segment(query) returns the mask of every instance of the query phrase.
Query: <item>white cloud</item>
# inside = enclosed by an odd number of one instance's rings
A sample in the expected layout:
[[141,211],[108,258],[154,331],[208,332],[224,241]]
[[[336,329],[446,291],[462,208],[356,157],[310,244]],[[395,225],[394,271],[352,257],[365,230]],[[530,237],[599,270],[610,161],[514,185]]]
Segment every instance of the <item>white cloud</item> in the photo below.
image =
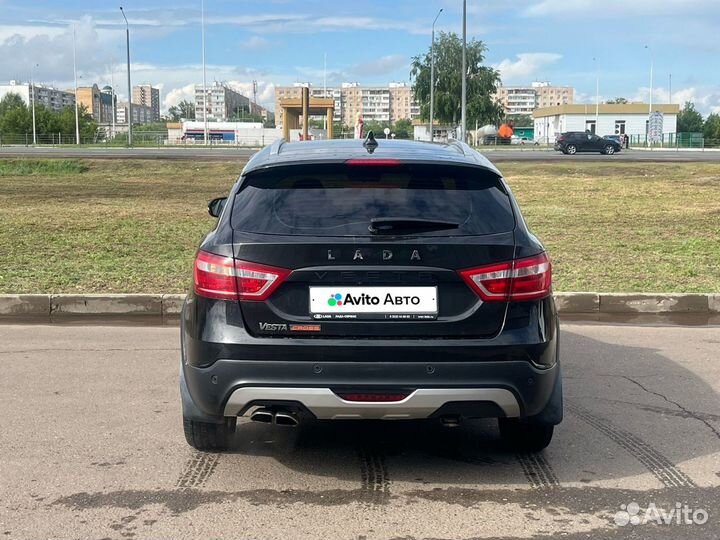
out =
[[503,84],[520,83],[527,84],[533,76],[537,74],[541,69],[560,60],[562,55],[554,53],[523,53],[516,55],[517,60],[505,59],[493,66],[500,71],[501,77]]
[[166,110],[182,101],[188,101],[194,104],[195,96],[195,84],[191,83],[182,87],[172,89],[168,92],[164,93],[163,106],[163,110]]
[[47,37],[56,37],[62,34],[66,31],[66,27],[45,25],[0,25],[0,43],[4,43],[11,38],[25,39],[26,40],[40,36]]
[[369,61],[361,63],[356,65],[350,70],[352,75],[356,75],[360,77],[382,75],[390,73],[403,66],[407,66],[409,72],[409,60],[405,55],[397,54],[391,54]]
[[245,49],[255,50],[256,49],[260,49],[268,47],[271,43],[268,39],[255,35],[242,42],[240,46]]
[[[25,80],[29,78],[30,65],[40,64],[35,70],[35,78],[40,82],[53,83],[59,85],[66,84],[73,79],[73,27],[32,25],[28,26],[0,27],[0,39],[6,29],[5,38],[0,40],[0,71],[5,77]],[[117,30],[99,29],[91,17],[82,17],[75,26],[75,34],[78,72],[83,80],[87,79],[86,75],[109,63],[111,55],[122,42],[124,32]]]
[[600,6],[597,0],[542,0],[526,7],[522,14],[529,16],[557,16],[570,17],[590,15],[594,17],[605,17],[616,18],[624,16],[671,16],[692,13],[696,14],[698,10],[703,10],[704,15],[709,15],[708,10],[718,10],[720,3],[716,0],[636,0],[614,3],[610,6]]
[[[690,102],[694,103],[696,109],[701,112],[704,116],[713,112],[720,112],[720,87],[716,86],[695,86],[678,89],[672,91],[672,102],[683,106],[685,102]],[[668,91],[667,87],[653,87],[653,102],[658,103],[666,103],[668,100]],[[638,101],[647,102],[650,94],[650,87],[640,87],[630,99],[633,101]]]

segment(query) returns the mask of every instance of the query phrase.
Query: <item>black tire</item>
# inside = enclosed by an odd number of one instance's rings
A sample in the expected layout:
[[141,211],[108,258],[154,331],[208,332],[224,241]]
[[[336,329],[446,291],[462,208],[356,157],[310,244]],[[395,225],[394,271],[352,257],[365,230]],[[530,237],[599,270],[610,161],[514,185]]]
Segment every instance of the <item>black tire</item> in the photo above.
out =
[[575,145],[571,144],[566,146],[565,153],[571,155],[575,155],[577,152],[577,148]]
[[202,451],[219,452],[227,449],[236,428],[237,417],[231,417],[225,418],[223,423],[210,423],[194,421],[184,417],[183,424],[185,437],[188,444],[198,450]]
[[607,145],[604,149],[603,153],[607,155],[612,155],[615,153],[615,149],[614,146],[611,145]]
[[514,451],[527,452],[539,452],[546,448],[551,442],[554,430],[554,426],[550,424],[526,422],[517,418],[499,418],[498,423],[501,437],[504,443]]

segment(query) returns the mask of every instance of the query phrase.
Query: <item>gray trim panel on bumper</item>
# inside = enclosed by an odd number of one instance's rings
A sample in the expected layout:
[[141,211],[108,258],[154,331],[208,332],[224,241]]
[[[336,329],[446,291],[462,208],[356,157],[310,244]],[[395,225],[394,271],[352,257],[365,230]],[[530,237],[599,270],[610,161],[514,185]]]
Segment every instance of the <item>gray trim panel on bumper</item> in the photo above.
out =
[[429,417],[442,406],[450,402],[492,402],[502,409],[507,417],[520,417],[520,407],[513,393],[507,389],[497,388],[424,388],[415,390],[402,401],[392,402],[353,402],[344,400],[328,388],[266,387],[247,386],[234,390],[227,401],[224,411],[224,416],[236,416],[245,410],[251,402],[278,400],[299,402],[303,405],[319,419],[421,419]]

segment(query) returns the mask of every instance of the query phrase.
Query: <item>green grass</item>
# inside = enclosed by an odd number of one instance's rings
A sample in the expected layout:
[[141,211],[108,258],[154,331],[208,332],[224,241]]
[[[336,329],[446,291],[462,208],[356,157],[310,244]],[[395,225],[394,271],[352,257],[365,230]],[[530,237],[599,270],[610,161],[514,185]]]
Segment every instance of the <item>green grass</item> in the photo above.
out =
[[[57,160],[0,160],[0,174],[0,293],[123,292],[184,292],[189,284],[192,256],[202,236],[215,225],[205,209],[208,199],[227,193],[245,163],[240,160],[223,162],[75,160],[61,166]],[[531,229],[544,241],[554,261],[556,291],[720,291],[720,164],[586,163],[522,163],[502,163],[502,168],[519,201]]]
[[78,174],[86,172],[88,168],[83,162],[76,160],[61,160],[49,159],[43,160],[21,159],[16,159],[8,160],[0,160],[0,177],[13,176],[20,176],[39,175],[50,176],[59,175]]

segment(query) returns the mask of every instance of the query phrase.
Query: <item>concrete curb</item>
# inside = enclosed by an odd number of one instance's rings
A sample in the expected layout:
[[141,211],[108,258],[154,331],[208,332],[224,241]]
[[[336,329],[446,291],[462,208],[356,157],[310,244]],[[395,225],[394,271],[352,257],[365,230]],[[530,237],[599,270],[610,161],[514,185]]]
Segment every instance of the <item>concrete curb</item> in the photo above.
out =
[[[8,321],[14,319],[46,319],[50,322],[72,317],[127,317],[141,316],[162,319],[179,317],[185,294],[66,294],[52,295],[30,294],[0,294],[0,320]],[[676,293],[614,293],[568,292],[554,294],[559,313],[573,315],[610,313],[615,314],[720,314],[720,293]]]

